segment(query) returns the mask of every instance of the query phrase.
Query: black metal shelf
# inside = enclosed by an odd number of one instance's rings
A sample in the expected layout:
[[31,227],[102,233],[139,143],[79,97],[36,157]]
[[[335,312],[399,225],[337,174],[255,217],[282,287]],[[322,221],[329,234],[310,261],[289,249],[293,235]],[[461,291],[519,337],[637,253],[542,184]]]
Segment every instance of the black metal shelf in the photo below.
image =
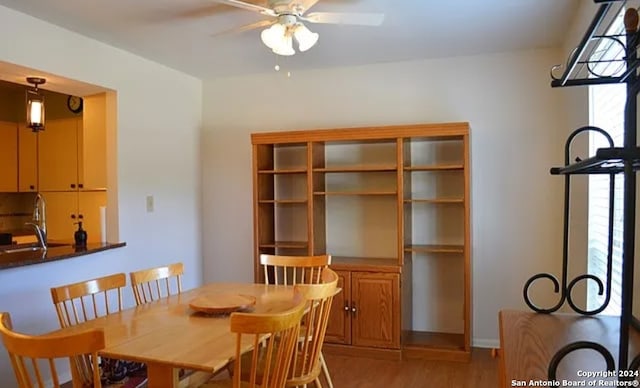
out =
[[[572,132],[565,143],[565,153],[564,166],[551,168],[551,174],[565,176],[562,272],[560,277],[544,272],[532,276],[524,285],[523,294],[526,304],[534,311],[548,314],[556,312],[566,304],[577,313],[588,316],[600,314],[605,310],[611,299],[613,248],[613,224],[616,204],[614,200],[615,182],[612,174],[624,174],[623,203],[622,270],[620,328],[618,336],[617,365],[611,352],[600,344],[587,341],[578,341],[565,345],[555,353],[548,367],[548,378],[555,381],[557,367],[564,357],[577,350],[585,350],[599,353],[607,362],[606,370],[637,370],[640,366],[640,354],[629,354],[630,328],[636,321],[633,315],[633,304],[636,216],[636,172],[640,170],[640,151],[637,140],[637,106],[640,89],[640,78],[637,73],[640,61],[637,45],[640,39],[638,10],[623,0],[592,0],[600,5],[592,21],[575,50],[571,54],[565,66],[556,65],[551,69],[552,87],[621,83],[626,85],[626,93],[623,147],[615,147],[612,137],[603,129],[591,126],[581,127]],[[606,279],[587,273],[575,277],[569,276],[569,244],[571,175],[609,174],[608,246]],[[593,130],[607,138],[609,147],[598,149],[594,156],[571,163],[570,158],[572,141],[578,134]],[[586,281],[597,282],[600,295],[606,295],[600,307],[585,310],[574,303],[572,292],[575,286]],[[550,282],[559,298],[555,304],[547,307],[536,305],[529,294],[529,287],[543,278]],[[563,74],[558,77],[554,72],[564,67]],[[619,380],[629,380],[629,377],[619,376]]]
[[[617,18],[626,5],[626,0],[593,0],[601,4],[592,21],[581,40],[568,59],[566,65],[556,65],[551,69],[552,87],[622,83],[627,82],[629,76],[635,72],[640,65],[640,61],[636,59],[635,53],[636,49],[635,44],[639,36],[638,32],[626,33],[624,26]],[[620,57],[614,58],[603,57],[603,52],[608,50],[599,50],[602,44],[607,44],[619,46]],[[617,30],[613,33],[608,33],[614,22]],[[560,76],[555,76],[554,71],[564,69]]]
[[612,147],[598,149],[595,156],[583,160],[579,160],[575,163],[561,167],[553,167],[549,170],[552,175],[580,174],[616,174],[624,172],[625,162],[631,162],[634,171],[640,170],[640,147],[631,148]]

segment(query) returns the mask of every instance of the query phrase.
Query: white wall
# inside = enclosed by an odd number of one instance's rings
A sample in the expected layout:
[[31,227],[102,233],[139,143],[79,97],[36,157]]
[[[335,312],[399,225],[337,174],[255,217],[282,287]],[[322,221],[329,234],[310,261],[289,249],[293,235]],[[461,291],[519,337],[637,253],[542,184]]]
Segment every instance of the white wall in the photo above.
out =
[[[561,93],[550,88],[549,67],[563,59],[559,50],[532,51],[298,72],[287,78],[281,73],[208,80],[204,82],[202,150],[203,186],[203,244],[205,281],[237,280],[252,281],[251,132],[264,131],[431,122],[469,121],[471,126],[472,152],[473,293],[474,340],[477,345],[496,345],[498,310],[506,308],[525,308],[521,292],[524,282],[531,276],[541,271],[559,272],[561,249],[561,232],[562,178],[549,176],[549,167],[562,161],[562,147],[558,143],[557,131],[565,126]],[[544,290],[542,300],[550,295],[551,284],[541,284],[537,289]]]
[[[202,83],[197,79],[139,57],[0,6],[0,56],[0,60],[117,90],[118,101],[118,188],[120,240],[126,242],[128,247],[89,256],[13,269],[0,270],[0,311],[10,311],[16,330],[38,334],[58,327],[49,291],[50,287],[118,272],[127,272],[177,261],[184,262],[186,270],[184,281],[186,289],[202,283],[202,262],[200,230],[200,170],[199,141],[202,106]],[[0,345],[0,387],[11,387],[16,383],[5,351]],[[155,195],[155,213],[145,213],[145,195]],[[125,293],[127,306],[134,303],[128,288]]]

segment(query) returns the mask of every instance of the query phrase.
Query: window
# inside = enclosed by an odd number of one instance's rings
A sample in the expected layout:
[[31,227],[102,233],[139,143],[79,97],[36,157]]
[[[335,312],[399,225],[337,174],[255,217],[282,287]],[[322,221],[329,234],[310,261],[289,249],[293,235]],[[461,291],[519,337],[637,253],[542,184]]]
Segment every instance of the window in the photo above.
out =
[[[606,287],[606,280],[608,245],[609,191],[610,179],[608,175],[589,175],[588,209],[588,272],[600,278]],[[626,84],[613,84],[611,85],[598,85],[589,87],[590,124],[603,129],[609,133],[614,141],[614,145],[619,147],[623,145],[624,123],[624,110],[626,98]],[[622,222],[623,208],[623,187],[624,179],[622,175],[616,175],[615,180],[614,209],[612,287],[611,300],[603,314],[619,315],[621,303],[621,279],[623,226]],[[596,60],[622,59],[624,55],[623,47],[612,40],[601,40],[594,54]],[[604,301],[605,295],[598,295],[598,286],[594,281],[588,281],[587,294],[587,311],[599,308]],[[609,147],[607,140],[600,134],[590,131],[589,140],[589,154],[593,156],[598,148]],[[595,74],[616,74],[621,68],[620,64],[602,62],[592,68]],[[621,13],[612,23],[607,34],[620,34],[624,32]]]

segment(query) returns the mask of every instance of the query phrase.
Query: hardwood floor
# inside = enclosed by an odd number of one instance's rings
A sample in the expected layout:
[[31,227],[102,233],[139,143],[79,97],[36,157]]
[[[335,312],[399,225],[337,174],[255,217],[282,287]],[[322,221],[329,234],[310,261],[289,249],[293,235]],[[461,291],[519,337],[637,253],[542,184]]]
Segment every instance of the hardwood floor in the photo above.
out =
[[472,361],[467,363],[415,360],[393,361],[333,355],[325,353],[325,357],[335,388],[478,388],[493,388],[498,387],[498,361],[492,358],[488,349],[474,349],[472,355]]

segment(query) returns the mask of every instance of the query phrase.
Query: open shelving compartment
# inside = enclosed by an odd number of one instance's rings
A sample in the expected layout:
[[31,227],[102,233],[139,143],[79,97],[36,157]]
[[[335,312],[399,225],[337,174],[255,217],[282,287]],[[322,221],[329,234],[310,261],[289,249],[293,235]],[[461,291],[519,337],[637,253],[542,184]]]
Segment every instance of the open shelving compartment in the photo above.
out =
[[[637,75],[639,62],[637,49],[639,40],[637,3],[618,0],[593,0],[601,4],[579,43],[564,66],[559,65],[552,68],[552,87],[578,86],[622,83],[626,84],[627,96],[625,110],[624,147],[615,147],[606,130],[595,127],[584,127],[576,129],[566,140],[564,166],[550,168],[551,174],[564,176],[565,184],[564,236],[561,280],[548,273],[541,273],[533,276],[524,285],[524,300],[534,312],[549,314],[556,312],[568,302],[570,309],[581,315],[594,316],[602,312],[609,302],[611,276],[603,280],[591,274],[585,274],[569,279],[570,265],[568,250],[570,194],[571,177],[575,175],[596,174],[609,174],[612,182],[615,174],[624,175],[621,307],[619,322],[619,333],[615,333],[617,349],[608,349],[605,344],[591,342],[588,337],[562,346],[553,356],[548,366],[548,380],[556,380],[556,373],[562,360],[571,353],[578,352],[571,357],[579,357],[586,350],[590,356],[602,357],[606,362],[606,369],[603,362],[602,370],[637,370],[640,363],[640,355],[630,354],[630,332],[640,329],[634,316],[640,314],[640,293],[634,305],[634,265],[636,230],[636,173],[640,167],[640,150],[637,146],[637,94],[640,89],[640,82]],[[585,310],[572,302],[570,293],[573,285],[588,278],[601,283],[606,294],[604,304],[592,310]],[[595,155],[570,161],[571,142],[579,134],[588,131],[596,131],[609,138],[610,147],[597,149]],[[529,295],[529,287],[539,279],[549,279],[557,286],[555,291],[561,299],[553,307],[541,307],[533,303]],[[609,238],[608,272],[611,270],[613,239]],[[612,234],[613,206],[609,208],[609,233]],[[617,48],[618,54],[611,54],[615,49],[602,49],[607,45]],[[633,379],[635,376],[619,376],[620,380]],[[613,182],[609,191],[613,193]]]
[[404,252],[402,305],[403,309],[403,347],[409,356],[427,352],[438,358],[463,359],[470,355],[470,332],[468,311],[470,295],[465,277],[468,271],[465,253],[469,243],[467,236],[469,226],[467,222],[468,177],[465,136],[442,138],[419,137],[404,140],[402,164],[403,174]]
[[322,220],[325,224],[315,223],[314,230],[324,229],[323,238],[316,246],[332,254],[334,267],[338,268],[357,262],[363,265],[374,267],[378,264],[384,266],[392,263],[398,266],[397,252],[398,230],[396,222],[387,222],[397,219],[397,139],[384,139],[382,140],[360,141],[344,140],[313,143],[314,207],[317,213],[323,211],[318,220]]
[[[253,212],[260,226],[256,231],[258,238],[257,254],[306,255],[309,248],[309,230],[307,213],[309,204],[307,185],[307,143],[292,143],[290,144],[266,144],[257,145],[255,150],[258,157],[254,159],[256,174],[255,186],[260,188],[254,192],[256,206]],[[262,271],[255,271],[258,281],[262,280]]]

